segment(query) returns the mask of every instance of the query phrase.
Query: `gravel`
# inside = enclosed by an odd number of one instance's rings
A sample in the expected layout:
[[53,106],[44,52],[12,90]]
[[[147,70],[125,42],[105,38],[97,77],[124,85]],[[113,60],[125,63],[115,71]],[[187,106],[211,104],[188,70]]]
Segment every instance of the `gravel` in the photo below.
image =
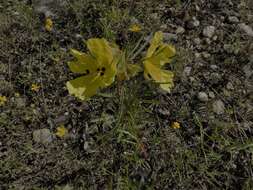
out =
[[204,28],[203,33],[204,36],[210,38],[214,35],[215,31],[215,27],[213,26],[208,26]]
[[223,102],[220,100],[215,100],[217,101],[213,102],[212,106],[213,110],[216,114],[223,114],[225,110],[225,106]]

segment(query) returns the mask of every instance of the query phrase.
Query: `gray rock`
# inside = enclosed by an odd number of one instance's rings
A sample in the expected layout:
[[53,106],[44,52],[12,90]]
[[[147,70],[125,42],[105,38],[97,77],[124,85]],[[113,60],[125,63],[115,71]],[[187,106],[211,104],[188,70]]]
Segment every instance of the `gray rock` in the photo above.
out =
[[216,114],[223,114],[225,110],[225,106],[223,102],[220,100],[216,100],[218,101],[213,102],[212,106],[213,110]]
[[201,42],[200,38],[194,38],[193,42],[197,45],[199,45]]
[[185,68],[183,72],[184,75],[186,76],[190,76],[190,75],[192,68],[188,66],[186,67]]
[[227,89],[229,90],[233,90],[234,88],[232,83],[230,82],[228,82],[226,86]]
[[186,31],[185,30],[184,28],[179,26],[176,30],[176,34],[182,34]]
[[204,92],[199,92],[198,95],[198,99],[203,102],[207,102],[208,100],[208,95]]
[[246,65],[243,67],[243,70],[245,74],[246,78],[250,78],[253,73],[253,69],[251,68],[251,64],[250,63]]
[[208,96],[211,98],[215,98],[215,96],[214,91],[213,93],[212,91],[208,93]]
[[217,70],[218,68],[218,66],[213,64],[209,66],[211,67],[210,68],[213,70]]
[[45,144],[45,145],[51,143],[53,139],[53,137],[49,129],[45,128],[41,129],[39,129],[34,131],[33,134],[33,140],[38,143]]
[[248,25],[244,24],[246,23],[242,23],[238,25],[241,30],[245,32],[248,36],[253,37],[253,32],[252,28]]
[[203,33],[204,36],[210,38],[214,35],[215,31],[215,27],[213,26],[208,26],[204,28]]
[[235,16],[229,16],[228,19],[229,22],[232,23],[238,23],[239,21],[239,19]]
[[164,41],[168,41],[175,40],[176,42],[177,38],[177,35],[176,34],[168,33],[164,33]]

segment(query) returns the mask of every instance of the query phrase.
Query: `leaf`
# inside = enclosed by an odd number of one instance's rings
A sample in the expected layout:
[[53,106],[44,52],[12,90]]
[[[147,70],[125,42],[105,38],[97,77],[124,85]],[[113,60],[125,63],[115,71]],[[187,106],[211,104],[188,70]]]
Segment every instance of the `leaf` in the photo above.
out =
[[55,134],[55,135],[61,138],[65,137],[68,132],[68,130],[64,127],[66,126],[62,125],[58,127],[57,126],[57,130]]

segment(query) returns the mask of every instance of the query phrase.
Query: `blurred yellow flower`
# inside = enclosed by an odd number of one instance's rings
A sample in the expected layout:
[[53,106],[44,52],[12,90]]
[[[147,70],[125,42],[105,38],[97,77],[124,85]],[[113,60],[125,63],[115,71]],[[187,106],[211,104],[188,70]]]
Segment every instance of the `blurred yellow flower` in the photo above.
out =
[[172,59],[176,52],[175,48],[173,46],[163,43],[163,34],[160,30],[159,32],[156,32],[153,38],[150,43],[150,47],[148,49],[145,59],[143,60],[144,68],[144,75],[145,79],[149,80],[153,80],[157,83],[160,84],[160,88],[168,92],[170,92],[171,88],[175,85],[173,83],[173,79],[174,75],[173,72],[168,70],[162,69],[162,68],[166,63],[170,63]]
[[0,106],[2,106],[6,103],[7,99],[6,96],[0,96]]
[[15,95],[15,97],[20,97],[20,93],[17,92],[13,95]]
[[110,86],[114,81],[115,76],[117,72],[117,64],[120,56],[120,51],[117,46],[114,46],[104,39],[92,38],[87,41],[87,47],[90,52],[86,53],[80,52],[74,49],[70,50],[71,54],[77,59],[68,63],[70,70],[75,73],[82,74],[84,75],[75,79],[74,79],[67,82],[67,88],[70,94],[74,95],[82,100],[87,100],[91,97],[96,94],[98,90]]
[[53,26],[53,22],[50,18],[46,18],[45,23],[45,27],[46,31],[50,32],[51,31],[52,31]]
[[179,122],[173,122],[171,126],[173,129],[179,129],[181,127]]
[[55,135],[61,138],[63,138],[68,132],[68,130],[63,126],[65,125],[62,125],[58,127],[57,126],[57,130],[55,134],[57,134]]
[[37,92],[39,91],[40,87],[38,84],[32,84],[31,86],[31,90]]
[[141,26],[137,24],[134,24],[130,26],[129,31],[134,32],[140,32],[141,30]]

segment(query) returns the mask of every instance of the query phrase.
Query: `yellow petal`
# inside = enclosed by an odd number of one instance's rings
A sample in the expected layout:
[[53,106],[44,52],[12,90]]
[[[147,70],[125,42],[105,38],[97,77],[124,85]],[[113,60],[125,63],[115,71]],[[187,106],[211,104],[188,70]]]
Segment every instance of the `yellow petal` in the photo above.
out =
[[159,31],[155,33],[153,39],[151,40],[150,47],[148,49],[146,57],[149,58],[147,57],[151,57],[158,47],[163,44],[163,33],[160,31]]
[[152,56],[146,59],[147,60],[151,62],[156,65],[160,66],[160,67],[167,63],[170,63],[172,59],[172,58],[175,54],[176,52],[174,47],[170,45],[162,45],[157,49],[158,50],[154,52]]
[[57,130],[55,134],[57,134],[55,135],[61,138],[63,138],[68,132],[68,130],[63,126],[65,125],[62,125],[58,127],[57,126]]
[[173,86],[173,78],[174,76],[173,72],[161,69],[157,66],[148,61],[147,60],[144,64],[144,76],[147,80],[151,80],[152,79],[157,83],[159,83],[161,88],[166,91],[169,92]]
[[113,54],[112,49],[109,44],[105,39],[92,38],[87,41],[87,46],[92,56],[94,56],[97,61],[99,65],[99,66],[103,66],[112,64],[113,62]]
[[75,73],[82,73],[80,74],[86,73],[84,74],[94,73],[97,69],[97,64],[95,59],[89,55],[78,51],[74,49],[71,49],[70,52],[76,59],[77,60],[68,62],[68,65],[71,71]]
[[69,94],[74,95],[82,100],[87,100],[91,97],[96,94],[98,90],[101,85],[100,81],[96,78],[98,77],[90,76],[84,76],[80,77],[70,81],[68,81],[66,85],[69,92]]

